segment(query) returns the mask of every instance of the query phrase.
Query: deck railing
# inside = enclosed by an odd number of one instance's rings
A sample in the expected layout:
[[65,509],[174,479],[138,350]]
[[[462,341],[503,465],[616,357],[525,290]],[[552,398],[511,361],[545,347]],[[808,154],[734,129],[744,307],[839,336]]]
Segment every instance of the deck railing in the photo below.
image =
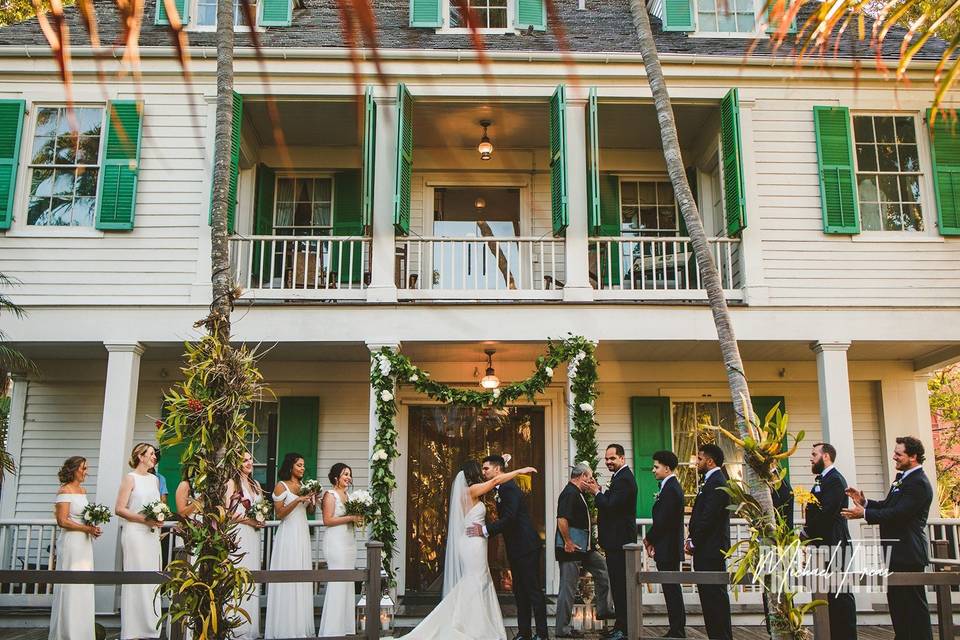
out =
[[[590,277],[598,299],[640,299],[697,300],[706,299],[706,294],[689,237],[621,237],[596,237],[589,240]],[[743,298],[741,290],[740,241],[735,238],[712,238],[708,240],[711,254],[720,274],[721,285],[728,299],[738,300]]]
[[370,237],[348,236],[264,236],[231,237],[231,267],[234,278],[244,291],[244,297],[259,299],[362,299],[369,280],[371,241]]

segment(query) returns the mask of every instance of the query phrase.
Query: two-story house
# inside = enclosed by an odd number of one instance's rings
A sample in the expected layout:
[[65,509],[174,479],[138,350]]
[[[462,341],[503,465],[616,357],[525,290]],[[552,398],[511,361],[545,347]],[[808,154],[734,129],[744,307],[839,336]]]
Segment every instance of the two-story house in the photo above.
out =
[[[712,433],[699,428],[702,416],[729,425],[732,410],[710,311],[669,180],[628,0],[555,0],[559,23],[549,20],[541,0],[469,0],[483,27],[486,64],[472,50],[465,22],[448,0],[376,1],[381,78],[369,50],[359,51],[360,82],[344,44],[334,0],[258,0],[256,26],[237,17],[231,261],[243,295],[233,316],[236,340],[262,344],[261,367],[275,395],[255,409],[260,435],[250,443],[260,480],[269,486],[284,452],[304,453],[310,476],[323,478],[333,462],[350,463],[358,487],[366,486],[373,424],[369,382],[370,351],[392,344],[444,382],[475,386],[490,365],[501,380],[525,379],[548,339],[574,333],[599,341],[599,443],[623,443],[640,482],[638,517],[648,518],[654,490],[649,454],[664,447],[677,451],[686,490],[696,492],[690,456]],[[927,127],[938,44],[921,51],[909,84],[897,84],[872,66],[873,52],[848,37],[818,63],[798,66],[787,50],[771,56],[758,1],[664,0],[650,5],[687,169],[708,232],[758,407],[781,403],[808,442],[830,441],[849,483],[878,497],[895,473],[889,459],[895,437],[909,433],[932,445],[926,373],[960,356],[960,139],[949,126]],[[113,504],[132,443],[153,440],[163,392],[178,378],[182,346],[211,301],[209,218],[215,101],[215,2],[177,0],[191,40],[193,82],[185,82],[158,5],[149,0],[141,40],[141,78],[116,76],[120,56],[94,57],[75,9],[67,9],[73,56],[74,125],[54,59],[34,20],[0,29],[0,271],[21,283],[7,292],[28,314],[3,320],[8,339],[39,363],[41,374],[14,379],[9,444],[20,466],[0,496],[0,566],[47,566],[52,547],[51,509],[58,465],[67,455],[84,454],[91,465],[88,488],[98,503]],[[399,425],[402,456],[396,461],[400,594],[432,594],[440,588],[447,483],[464,457],[502,451],[540,470],[531,494],[531,511],[546,540],[553,539],[555,503],[571,464],[566,385],[561,373],[539,401],[488,413],[440,405],[401,387]],[[96,544],[98,569],[117,566],[116,521]],[[111,3],[97,2],[103,42],[115,42],[120,29]],[[794,485],[812,484],[805,444],[789,462]],[[45,604],[50,595],[17,592],[0,589],[0,604]],[[549,543],[543,561],[548,593],[556,590],[557,570]],[[161,470],[173,484],[179,475],[174,453],[166,452]],[[499,584],[507,584],[504,559],[492,552]],[[262,70],[250,43],[253,28],[262,42]],[[111,612],[115,601],[105,589],[97,610]],[[730,473],[739,474],[738,453],[728,447]]]

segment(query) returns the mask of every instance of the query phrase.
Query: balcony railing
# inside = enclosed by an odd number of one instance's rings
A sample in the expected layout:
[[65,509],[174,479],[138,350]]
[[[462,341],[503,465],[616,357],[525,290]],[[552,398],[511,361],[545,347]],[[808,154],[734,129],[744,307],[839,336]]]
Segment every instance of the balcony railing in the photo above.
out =
[[[630,299],[705,300],[706,295],[690,239],[686,237],[622,237],[598,237],[589,239],[590,277],[598,299]],[[735,238],[711,238],[709,242],[711,254],[720,274],[721,285],[727,298],[733,300],[742,299],[740,257],[740,240]]]
[[468,300],[561,299],[565,276],[564,240],[546,237],[486,238],[409,237],[396,240],[396,282],[400,299],[459,299]]
[[271,236],[231,237],[231,265],[234,278],[244,290],[244,296],[259,299],[362,299],[369,281],[371,240],[367,237],[313,236]]

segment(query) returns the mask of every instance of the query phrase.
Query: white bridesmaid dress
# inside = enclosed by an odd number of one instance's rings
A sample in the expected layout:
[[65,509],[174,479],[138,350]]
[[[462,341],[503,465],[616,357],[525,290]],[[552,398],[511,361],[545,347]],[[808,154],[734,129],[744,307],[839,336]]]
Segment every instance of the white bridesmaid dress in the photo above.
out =
[[[148,638],[159,638],[160,600],[156,595],[157,585],[148,584],[144,585],[123,585],[121,589],[121,640],[130,640]],[[124,571],[159,571],[161,567],[160,531],[139,523],[122,520],[121,541]],[[131,471],[134,487],[127,504],[127,508],[136,514],[146,505],[160,499],[158,478],[151,474],[140,475]]]
[[[279,638],[299,638],[312,637],[314,633],[313,594],[313,584],[308,583],[273,583],[268,586],[268,591],[264,637],[268,639]],[[312,566],[311,544],[305,504],[301,502],[282,520],[275,533],[269,570],[309,570]],[[285,482],[279,482],[284,490],[282,494],[273,496],[274,502],[289,505],[299,497],[291,493]]]
[[[48,640],[95,640],[94,585],[76,585],[55,585]],[[56,570],[89,571],[94,569],[92,537],[85,532],[61,529],[57,544]],[[69,503],[69,519],[78,524],[83,524],[82,513],[88,502],[86,495],[61,493],[56,496],[55,503]]]
[[[261,543],[259,530],[249,525],[241,523],[237,526],[238,554],[240,558],[235,564],[252,571],[261,570]],[[252,596],[241,600],[240,605],[250,617],[250,623],[244,620],[243,624],[234,630],[234,637],[240,640],[254,640],[260,637],[260,608],[259,591],[260,585],[256,585],[256,589]],[[255,495],[241,484],[242,498],[251,505],[259,499],[260,495]],[[242,501],[235,508],[238,517],[246,517],[247,508]]]
[[[324,598],[320,625],[317,635],[321,637],[332,637],[356,634],[355,597],[355,585],[351,582],[331,582],[326,585],[326,593]],[[347,523],[324,528],[323,553],[329,569],[355,569],[357,548],[354,523]],[[345,505],[336,491],[327,491],[336,499],[334,516],[341,517],[346,515]]]

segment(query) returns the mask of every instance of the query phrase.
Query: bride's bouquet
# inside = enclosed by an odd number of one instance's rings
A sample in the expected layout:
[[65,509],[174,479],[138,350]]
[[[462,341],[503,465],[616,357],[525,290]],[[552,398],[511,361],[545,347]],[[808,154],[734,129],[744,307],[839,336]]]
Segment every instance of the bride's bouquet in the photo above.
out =
[[[172,512],[165,502],[158,500],[146,504],[138,513],[148,519],[162,524],[166,519],[172,515]],[[151,532],[154,530],[151,527]]]
[[112,514],[109,508],[100,504],[91,503],[84,507],[81,516],[83,523],[92,526],[98,526],[106,523],[110,521]]
[[369,519],[378,515],[378,510],[375,505],[372,496],[366,490],[359,490],[350,495],[344,505],[346,514],[352,516],[360,516],[362,520],[358,526],[364,526],[364,522]]
[[318,493],[322,490],[322,483],[316,479],[303,480],[299,493],[300,496],[305,496]]
[[263,497],[254,502],[246,512],[247,517],[261,524],[265,523],[271,511],[271,505]]

